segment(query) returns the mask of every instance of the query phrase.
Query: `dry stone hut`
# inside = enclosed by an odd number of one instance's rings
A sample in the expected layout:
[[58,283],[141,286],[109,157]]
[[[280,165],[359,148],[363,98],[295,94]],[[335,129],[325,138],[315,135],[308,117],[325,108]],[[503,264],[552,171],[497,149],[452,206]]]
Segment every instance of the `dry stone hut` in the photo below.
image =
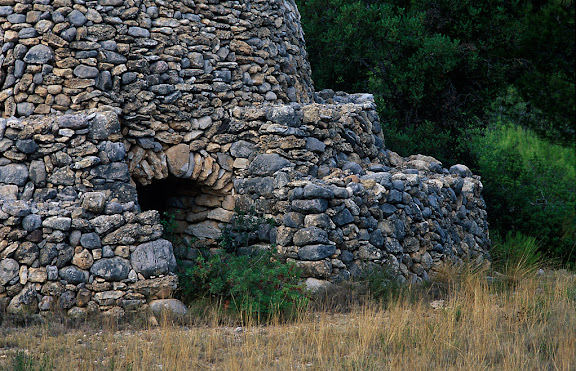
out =
[[174,215],[179,241],[200,240],[209,247],[238,210],[254,210],[276,222],[258,233],[259,242],[276,245],[285,258],[298,262],[308,277],[327,280],[344,279],[371,264],[388,264],[410,281],[426,279],[442,261],[483,260],[490,244],[481,182],[462,164],[445,170],[434,158],[419,155],[403,158],[386,148],[372,95],[314,91],[298,11],[293,0],[252,0],[230,1],[193,0],[0,0],[0,311],[48,310],[56,305],[76,315],[91,312],[121,313],[164,295],[176,287],[174,250],[182,248],[162,238],[161,211]]

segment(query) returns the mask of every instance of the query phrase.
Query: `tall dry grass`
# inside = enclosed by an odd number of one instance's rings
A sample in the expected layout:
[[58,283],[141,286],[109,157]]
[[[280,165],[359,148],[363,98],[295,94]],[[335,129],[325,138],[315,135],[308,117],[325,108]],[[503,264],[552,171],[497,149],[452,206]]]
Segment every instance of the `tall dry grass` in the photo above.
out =
[[5,327],[0,330],[0,369],[14,369],[15,360],[24,360],[37,369],[44,364],[55,370],[386,370],[576,370],[576,276],[566,271],[548,272],[543,278],[534,274],[519,281],[487,280],[485,272],[465,272],[450,278],[438,279],[433,302],[430,288],[413,287],[402,291],[384,303],[359,306],[347,313],[307,310],[290,324],[274,320],[262,326],[247,319],[242,326],[221,325],[226,322],[216,311],[208,311],[201,325],[172,324],[167,318],[156,328],[118,330],[112,325],[101,331],[72,329],[53,324],[24,327]]

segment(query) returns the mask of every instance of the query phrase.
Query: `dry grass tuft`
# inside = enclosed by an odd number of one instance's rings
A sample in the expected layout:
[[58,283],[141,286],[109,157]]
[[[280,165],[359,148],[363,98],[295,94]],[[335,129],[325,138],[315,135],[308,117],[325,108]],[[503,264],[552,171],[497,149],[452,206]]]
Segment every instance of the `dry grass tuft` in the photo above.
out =
[[71,328],[61,324],[46,324],[23,327],[6,326],[0,329],[0,369],[13,369],[17,363],[36,369],[113,370],[192,370],[203,369],[226,370],[257,370],[280,369],[343,370],[432,369],[455,370],[576,370],[576,275],[563,271],[549,272],[543,277],[532,274],[510,286],[487,278],[484,271],[461,271],[457,274],[449,275],[429,286],[407,288],[393,295],[383,303],[354,306],[342,313],[308,309],[292,322],[284,324],[275,319],[263,326],[246,319],[241,327],[219,317],[218,311],[208,310],[201,313],[203,320],[192,318],[185,325],[163,320],[158,328],[122,328],[110,323],[99,330],[89,323]]

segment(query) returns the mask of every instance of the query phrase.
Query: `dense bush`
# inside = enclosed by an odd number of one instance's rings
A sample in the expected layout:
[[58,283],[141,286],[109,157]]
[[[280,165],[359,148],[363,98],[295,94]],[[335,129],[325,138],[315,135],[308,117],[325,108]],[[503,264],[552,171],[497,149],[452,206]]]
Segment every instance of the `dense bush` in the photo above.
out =
[[534,107],[531,112],[538,112],[545,120],[527,122],[526,124],[538,134],[556,143],[561,143],[571,145],[576,141],[576,119],[575,86],[576,79],[575,66],[575,0],[552,0],[539,2],[532,6],[532,11],[528,14],[525,23],[529,25],[525,30],[520,41],[520,48],[515,53],[516,60],[526,66],[525,71],[516,82],[522,97]]
[[537,239],[540,245],[540,249],[548,258],[552,258],[560,262],[576,262],[576,153],[573,147],[567,148],[552,144],[540,139],[531,131],[511,124],[508,116],[497,118],[497,124],[475,139],[471,150],[477,157],[478,166],[476,170],[482,177],[491,231],[504,234],[508,231],[517,231]]
[[546,125],[533,121],[527,123],[539,134],[560,143],[573,143],[575,139],[574,66],[574,1],[558,0],[489,0],[480,2],[472,0],[298,0],[316,87],[350,91],[368,91],[376,95],[388,146],[402,155],[425,153],[436,157],[447,165],[471,160],[462,145],[467,139],[467,133],[471,128],[488,126],[490,119],[489,106],[511,84],[517,84],[524,99],[546,119]]
[[212,297],[220,299],[224,303],[240,313],[265,319],[275,315],[291,315],[306,304],[307,300],[299,283],[300,279],[299,271],[293,263],[281,262],[273,252],[263,251],[252,256],[221,253],[207,256],[199,255],[193,265],[186,268],[182,267],[180,274],[180,288],[182,298],[187,301],[204,297]]
[[506,51],[515,47],[522,25],[521,21],[523,7],[518,1],[430,0],[407,1],[381,0],[301,0],[299,3],[315,82],[319,87],[351,91],[364,90],[375,94],[389,147],[403,155],[425,152],[448,164],[457,162],[463,152],[458,151],[460,134],[470,126],[478,123],[477,117],[483,116],[485,108],[506,88],[516,65],[507,56]]

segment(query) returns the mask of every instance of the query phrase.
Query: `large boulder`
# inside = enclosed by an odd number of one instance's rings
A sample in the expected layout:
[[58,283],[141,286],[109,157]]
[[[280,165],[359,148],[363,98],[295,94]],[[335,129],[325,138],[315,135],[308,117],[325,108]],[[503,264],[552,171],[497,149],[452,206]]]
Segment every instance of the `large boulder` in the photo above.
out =
[[35,284],[33,283],[28,283],[26,286],[19,294],[12,298],[6,310],[10,314],[24,314],[31,313],[36,311],[37,303]]
[[146,278],[175,271],[176,267],[176,260],[173,251],[172,245],[169,241],[162,239],[149,242],[139,245],[131,255],[131,260],[132,266],[136,272],[140,273]]
[[106,258],[100,259],[95,261],[90,270],[91,274],[98,276],[110,281],[120,281],[128,278],[129,273],[131,268],[128,260],[118,257],[112,258]]
[[186,315],[187,311],[186,307],[180,300],[174,299],[160,299],[158,300],[154,300],[149,304],[150,308],[154,315],[158,316],[163,315],[182,316]]

